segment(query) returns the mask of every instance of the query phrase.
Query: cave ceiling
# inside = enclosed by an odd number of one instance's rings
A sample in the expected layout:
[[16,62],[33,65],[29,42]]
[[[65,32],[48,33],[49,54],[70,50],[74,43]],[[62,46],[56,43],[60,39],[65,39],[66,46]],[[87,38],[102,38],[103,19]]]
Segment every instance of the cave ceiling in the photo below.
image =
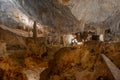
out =
[[74,32],[79,31],[83,28],[84,24],[95,23],[95,24],[104,23],[108,25],[108,26],[112,26],[111,25],[115,27],[117,24],[119,28],[120,18],[120,14],[119,16],[120,8],[120,0],[81,0],[0,0],[0,23],[7,26],[8,27],[12,28],[23,27],[27,27],[32,28],[33,26],[33,22],[36,21],[39,29],[42,28],[46,29],[48,32],[55,33],[55,32],[59,33]]

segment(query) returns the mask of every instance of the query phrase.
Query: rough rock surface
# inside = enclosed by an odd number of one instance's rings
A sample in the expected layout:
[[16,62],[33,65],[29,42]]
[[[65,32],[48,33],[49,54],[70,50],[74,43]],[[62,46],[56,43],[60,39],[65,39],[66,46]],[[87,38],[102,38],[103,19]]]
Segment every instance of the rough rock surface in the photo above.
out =
[[[83,0],[43,0],[21,0],[1,0],[0,3],[1,4],[0,9],[0,18],[1,16],[0,22],[8,26],[16,28],[16,26],[19,26],[24,28],[25,26],[32,27],[33,23],[33,20],[35,20],[39,23],[39,27],[43,28],[49,32],[53,33],[58,32],[64,33],[69,32],[79,31],[84,28],[85,24],[89,23],[93,23],[97,24],[99,23],[106,22],[105,24],[106,24],[110,27],[112,26],[114,31],[117,29],[119,32],[119,29],[115,27],[118,25],[119,26],[119,17],[117,17],[118,19],[114,18],[110,19],[108,19],[110,17],[116,13],[120,11],[120,0],[114,0],[116,1],[110,0]],[[115,21],[117,20],[118,22]],[[107,22],[105,21],[107,20]],[[112,24],[111,22],[112,20]]]
[[81,0],[71,0],[71,4],[73,4],[72,9],[71,7],[72,12],[76,17],[77,19],[82,20],[88,21],[91,22],[101,22],[108,18],[110,16],[115,12],[120,9],[120,4],[119,6],[120,2],[119,0],[112,1],[114,0],[101,0],[103,1],[99,0],[83,0],[85,1]]
[[[120,45],[112,44],[111,43],[111,47],[108,43],[100,43],[92,41],[85,44],[85,46],[80,49],[76,48],[70,48],[72,47],[66,48],[62,48],[55,53],[54,58],[54,59],[49,62],[49,64],[48,69],[47,69],[40,74],[41,79],[39,80],[101,80],[99,79],[108,80],[113,80],[113,78],[112,78],[109,70],[103,60],[100,54],[101,53],[102,53],[108,56],[119,69],[119,55],[120,53],[118,48],[114,49],[114,47],[118,47]],[[113,55],[113,56],[111,55],[112,53]],[[118,42],[117,44],[119,44]]]
[[[39,57],[45,52],[46,52],[46,46],[40,43],[35,42],[34,39],[26,40],[27,39],[17,35],[16,34],[6,30],[0,29],[0,46],[1,44],[0,49],[0,80],[26,80],[30,79],[29,72],[28,70],[33,71],[33,73],[31,72],[30,76],[31,75],[33,75],[34,79],[37,80],[35,79],[39,80],[39,75],[41,71],[41,68],[46,68],[47,64],[47,62],[41,59],[43,58]],[[42,39],[39,39],[41,40],[37,40],[40,42],[42,42]],[[3,53],[1,55],[1,52],[5,52]],[[6,42],[6,45],[1,45],[4,44],[5,44]],[[6,46],[6,51],[4,51],[5,49]],[[34,70],[35,70],[36,70],[35,73]]]

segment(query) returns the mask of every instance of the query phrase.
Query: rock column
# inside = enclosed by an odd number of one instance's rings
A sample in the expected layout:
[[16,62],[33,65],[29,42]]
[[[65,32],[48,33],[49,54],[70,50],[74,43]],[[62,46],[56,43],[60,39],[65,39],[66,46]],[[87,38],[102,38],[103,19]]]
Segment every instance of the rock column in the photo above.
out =
[[33,39],[36,40],[37,38],[37,30],[36,21],[34,21],[33,30]]

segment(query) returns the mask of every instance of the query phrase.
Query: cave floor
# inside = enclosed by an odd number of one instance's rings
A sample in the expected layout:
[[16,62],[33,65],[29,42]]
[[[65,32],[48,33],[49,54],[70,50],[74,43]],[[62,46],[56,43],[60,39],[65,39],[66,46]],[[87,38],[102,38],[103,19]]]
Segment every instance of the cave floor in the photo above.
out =
[[[77,47],[69,47],[53,46],[51,47],[47,46],[46,50],[41,56],[37,54],[31,53],[32,52],[25,49],[19,50],[7,50],[5,54],[0,56],[0,80],[113,80],[113,78],[111,76],[110,72],[107,67],[100,55],[101,53],[105,55],[120,69],[120,43],[111,43],[113,44],[105,43],[100,43],[96,41],[89,41],[91,42],[87,42],[79,48]],[[35,47],[37,46],[32,46],[36,49],[40,49]]]

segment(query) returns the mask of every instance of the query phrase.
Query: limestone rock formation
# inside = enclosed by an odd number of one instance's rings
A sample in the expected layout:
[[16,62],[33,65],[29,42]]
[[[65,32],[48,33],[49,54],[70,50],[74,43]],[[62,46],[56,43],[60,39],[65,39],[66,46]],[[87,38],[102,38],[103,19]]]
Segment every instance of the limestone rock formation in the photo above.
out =
[[[86,42],[78,48],[76,47],[64,47],[61,45],[51,45],[61,39],[61,43],[64,39],[63,43],[68,41],[69,38],[65,41],[64,38],[62,40],[63,35],[73,34],[78,32],[89,31],[93,31],[97,36],[102,34],[102,37],[105,33],[105,32],[110,30],[110,36],[115,38],[112,42],[116,41],[120,41],[120,0],[0,0],[0,80],[26,80],[26,76],[30,79],[33,75],[32,80],[36,78],[42,80],[99,80],[113,80],[109,74],[110,73],[103,61],[100,55],[102,53],[109,57],[112,62],[120,69],[120,43],[110,43],[94,41],[90,41]],[[50,41],[50,45],[46,45],[48,37],[54,38],[54,42]],[[40,74],[42,66],[47,69]],[[38,33],[43,34],[43,37],[37,37]],[[32,32],[33,28],[37,28],[36,30]],[[23,71],[27,71],[25,75]],[[35,27],[33,25],[36,21]],[[36,32],[35,36],[33,32]],[[31,74],[28,74],[30,70]],[[5,25],[8,27],[3,26],[1,25]],[[32,38],[32,33],[34,38]]]
[[[107,19],[113,15],[120,10],[120,1],[118,0],[112,1],[114,0],[83,0],[85,1],[81,0],[33,0],[35,1],[27,0],[6,0],[1,0],[0,3],[1,4],[0,9],[0,17],[1,17],[0,21],[1,23],[11,27],[14,28],[18,25],[24,28],[28,27],[32,28],[32,27],[34,20],[37,21],[39,29],[41,27],[51,33],[59,32],[63,33],[70,32],[78,31],[82,30],[85,26],[85,24],[92,23],[98,24],[99,23],[105,22],[107,20],[108,27],[109,25],[109,28],[111,23],[110,18],[108,21]],[[112,23],[114,26],[115,28],[118,24],[119,27],[119,21],[118,23],[114,22],[114,21],[120,19],[117,17],[119,19],[113,18],[112,20],[113,22]],[[113,31],[113,28],[112,29]]]

